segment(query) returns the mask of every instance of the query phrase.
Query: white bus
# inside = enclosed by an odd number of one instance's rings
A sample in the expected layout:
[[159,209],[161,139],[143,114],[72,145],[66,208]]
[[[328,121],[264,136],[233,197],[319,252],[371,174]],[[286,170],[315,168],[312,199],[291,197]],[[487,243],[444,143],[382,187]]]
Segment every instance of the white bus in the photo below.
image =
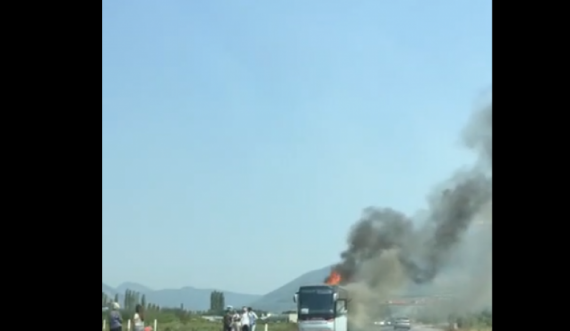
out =
[[298,291],[294,296],[294,301],[297,305],[298,321],[298,331],[348,331],[348,304],[349,300],[347,290],[340,286],[334,285],[315,285],[313,286],[301,286]]

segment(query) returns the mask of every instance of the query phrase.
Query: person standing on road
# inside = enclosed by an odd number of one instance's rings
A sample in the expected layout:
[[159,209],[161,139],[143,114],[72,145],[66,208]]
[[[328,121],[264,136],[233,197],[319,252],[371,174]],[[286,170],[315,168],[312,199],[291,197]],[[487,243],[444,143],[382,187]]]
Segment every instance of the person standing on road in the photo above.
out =
[[256,323],[256,319],[257,321],[258,317],[254,311],[253,311],[252,307],[248,307],[247,309],[249,314],[250,327],[250,331],[255,331]]
[[250,316],[247,307],[243,307],[243,312],[241,318],[241,331],[249,331],[250,329]]
[[232,314],[231,309],[230,307],[226,307],[226,309],[225,313],[223,317],[223,331],[232,331],[232,322],[233,318]]
[[233,310],[232,326],[232,330],[235,331],[239,331],[241,330],[241,326],[240,323],[241,317],[237,312],[236,310]]
[[144,320],[143,307],[139,304],[137,304],[135,308],[135,313],[132,320],[134,327],[134,331],[144,331]]
[[119,313],[120,306],[117,302],[113,302],[110,313],[109,314],[109,325],[110,331],[122,331],[122,319],[120,311]]

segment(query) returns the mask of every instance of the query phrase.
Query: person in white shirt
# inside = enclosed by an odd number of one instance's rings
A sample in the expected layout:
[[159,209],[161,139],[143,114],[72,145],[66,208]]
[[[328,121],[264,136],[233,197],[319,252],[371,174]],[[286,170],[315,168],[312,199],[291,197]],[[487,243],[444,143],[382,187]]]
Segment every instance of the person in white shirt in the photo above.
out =
[[247,307],[243,307],[243,312],[241,316],[241,331],[250,331],[250,316]]
[[241,318],[240,314],[238,314],[236,310],[233,311],[233,315],[232,330],[235,331],[239,331],[241,330],[241,326],[240,322]]
[[249,331],[255,331],[256,323],[256,319],[257,321],[258,317],[251,307],[248,307],[249,319],[250,325],[249,329],[251,330]]
[[143,307],[139,304],[137,304],[135,308],[135,313],[132,320],[133,322],[134,327],[134,331],[144,331],[144,320]]

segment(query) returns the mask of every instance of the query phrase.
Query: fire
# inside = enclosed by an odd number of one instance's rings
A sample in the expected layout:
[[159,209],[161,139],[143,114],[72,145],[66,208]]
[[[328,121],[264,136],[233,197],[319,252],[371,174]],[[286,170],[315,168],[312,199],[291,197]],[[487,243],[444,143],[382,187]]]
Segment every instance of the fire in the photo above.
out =
[[342,279],[340,274],[337,272],[333,270],[332,270],[329,276],[325,281],[326,284],[331,285],[336,285],[340,283],[341,279]]

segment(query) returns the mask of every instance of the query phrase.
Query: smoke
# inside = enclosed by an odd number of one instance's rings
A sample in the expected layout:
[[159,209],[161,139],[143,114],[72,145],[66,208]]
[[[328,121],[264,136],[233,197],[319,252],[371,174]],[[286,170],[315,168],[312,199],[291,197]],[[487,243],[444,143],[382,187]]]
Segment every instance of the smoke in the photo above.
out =
[[464,131],[462,136],[465,147],[477,153],[478,158],[470,168],[454,173],[436,190],[428,196],[428,209],[420,226],[411,217],[393,209],[372,207],[365,209],[360,220],[353,226],[348,237],[348,247],[341,255],[341,262],[332,268],[341,275],[343,281],[353,292],[353,307],[356,323],[365,326],[369,319],[381,313],[372,311],[379,303],[410,292],[439,293],[449,292],[454,298],[448,305],[442,304],[436,309],[447,311],[456,310],[468,311],[490,306],[492,289],[491,270],[491,247],[492,235],[490,226],[480,225],[472,227],[473,223],[489,224],[492,220],[492,103],[475,113]]

